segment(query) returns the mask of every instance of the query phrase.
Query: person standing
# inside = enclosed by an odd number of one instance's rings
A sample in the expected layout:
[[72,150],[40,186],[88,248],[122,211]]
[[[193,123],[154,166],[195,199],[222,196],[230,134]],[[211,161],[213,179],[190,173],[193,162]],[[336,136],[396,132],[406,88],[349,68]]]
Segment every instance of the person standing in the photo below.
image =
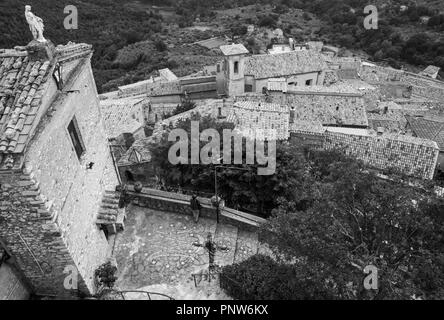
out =
[[210,231],[207,235],[207,240],[203,243],[196,242],[192,245],[205,248],[208,252],[209,256],[209,270],[210,272],[215,271],[216,267],[215,260],[216,251],[218,250],[223,251],[227,251],[230,249],[229,248],[223,245],[219,245],[213,240],[213,236]]
[[197,223],[200,215],[201,205],[195,194],[193,194],[191,199],[190,201],[190,205],[192,210],[195,223]]

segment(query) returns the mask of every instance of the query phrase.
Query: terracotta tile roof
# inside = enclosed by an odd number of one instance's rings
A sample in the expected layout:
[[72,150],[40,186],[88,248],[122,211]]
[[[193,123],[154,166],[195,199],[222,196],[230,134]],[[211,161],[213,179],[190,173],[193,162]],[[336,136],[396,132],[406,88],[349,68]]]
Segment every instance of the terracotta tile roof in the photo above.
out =
[[325,125],[343,125],[364,126],[368,126],[368,121],[366,113],[364,101],[360,96],[350,95],[328,94],[297,94],[287,93],[285,96],[286,102],[290,107],[295,120],[312,121],[318,121]]
[[100,101],[100,108],[106,132],[109,138],[114,138],[123,133],[133,133],[142,127],[143,125],[142,103],[144,103],[144,99],[120,98],[122,99],[109,99]]
[[241,44],[240,44],[233,44],[229,45],[226,45],[220,46],[220,49],[225,56],[235,55],[246,54],[250,52],[245,48],[245,46]]
[[325,132],[326,129],[323,127],[321,122],[317,121],[313,121],[295,120],[290,125],[290,131],[301,131],[310,132],[321,133]]
[[23,152],[28,141],[30,132],[36,120],[36,116],[41,102],[44,91],[43,86],[48,78],[49,70],[51,69],[50,62],[30,61],[26,53],[8,50],[3,53],[0,52],[0,153],[19,153]]
[[253,101],[237,101],[232,108],[232,113],[227,117],[227,121],[230,121],[235,124],[237,130],[245,136],[253,137],[258,139],[265,138],[276,140],[284,140],[288,139],[289,133],[289,107],[278,104]]
[[427,119],[420,117],[405,116],[412,130],[417,137],[431,140],[436,142],[440,150],[444,152],[444,121],[440,120],[434,121],[436,120]]
[[151,161],[151,154],[149,148],[150,143],[154,142],[153,136],[152,137],[144,138],[136,140],[133,144],[128,150],[121,158],[118,163],[119,166],[122,166]]
[[267,55],[269,54],[261,55],[254,55],[247,58],[245,62],[245,75],[253,76],[257,79],[272,78],[312,72],[316,72],[324,70],[327,68],[324,58],[321,54],[313,50],[303,50],[301,51],[296,51]]

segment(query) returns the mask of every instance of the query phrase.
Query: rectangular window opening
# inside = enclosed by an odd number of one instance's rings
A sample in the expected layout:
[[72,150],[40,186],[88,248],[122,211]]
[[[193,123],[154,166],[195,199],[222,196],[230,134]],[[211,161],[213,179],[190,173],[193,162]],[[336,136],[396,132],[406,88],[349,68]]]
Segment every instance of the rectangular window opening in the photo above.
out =
[[70,136],[72,142],[77,156],[79,160],[86,150],[78,127],[77,121],[75,117],[73,117],[68,126],[68,132]]

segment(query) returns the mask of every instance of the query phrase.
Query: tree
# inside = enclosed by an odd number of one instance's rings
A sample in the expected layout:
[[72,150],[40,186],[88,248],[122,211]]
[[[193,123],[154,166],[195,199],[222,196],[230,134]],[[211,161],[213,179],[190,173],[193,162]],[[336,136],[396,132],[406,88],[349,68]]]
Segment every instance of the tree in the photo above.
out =
[[[315,176],[318,182],[317,186],[322,197],[317,199],[307,210],[289,210],[284,205],[277,209],[261,231],[261,237],[269,244],[280,260],[289,261],[299,258],[320,272],[319,281],[329,281],[336,290],[337,297],[343,299],[369,298],[388,299],[409,299],[414,296],[428,298],[444,297],[442,290],[444,263],[442,252],[438,249],[442,244],[442,234],[444,209],[443,201],[433,200],[435,195],[411,187],[397,180],[385,180],[378,177],[358,161],[337,155],[333,158],[327,153],[320,152],[311,156],[311,174]],[[374,265],[378,268],[379,289],[373,292],[363,289],[363,269],[369,265]]]
[[157,50],[157,51],[161,52],[166,51],[168,47],[167,46],[163,40],[159,38],[160,39],[156,39],[154,43],[155,47]]
[[261,17],[260,16],[258,23],[259,26],[264,27],[268,27],[272,28],[276,27],[277,20],[277,16],[275,15],[265,15]]
[[221,286],[233,299],[246,300],[292,300],[315,299],[335,299],[334,289],[330,288],[317,279],[318,275],[315,269],[308,269],[306,264],[292,265],[279,263],[268,256],[258,254],[253,256],[246,260],[236,264],[223,267],[220,277]]
[[[318,195],[314,187],[314,182],[308,174],[308,164],[301,149],[287,142],[278,142],[276,146],[276,170],[274,174],[269,176],[262,176],[257,174],[258,164],[246,165],[246,147],[247,139],[243,138],[242,143],[242,164],[224,164],[227,168],[222,168],[217,171],[219,195],[226,200],[227,206],[235,207],[262,215],[266,217],[286,198],[285,207],[293,209],[305,209]],[[173,144],[168,138],[168,131],[158,141],[154,142],[150,147],[154,167],[158,168],[158,173],[167,184],[210,193],[214,191],[214,165],[198,165],[184,164],[172,165],[168,160],[168,151]],[[222,155],[224,149],[223,140],[223,129],[234,129],[234,124],[226,122],[219,122],[210,117],[203,117],[196,113],[186,120],[177,122],[176,127],[183,129],[190,135],[190,129],[191,121],[199,121],[199,127],[200,131],[210,128],[217,129],[221,138],[220,151]],[[207,143],[200,141],[200,149]],[[233,167],[238,167],[244,170],[230,169]]]

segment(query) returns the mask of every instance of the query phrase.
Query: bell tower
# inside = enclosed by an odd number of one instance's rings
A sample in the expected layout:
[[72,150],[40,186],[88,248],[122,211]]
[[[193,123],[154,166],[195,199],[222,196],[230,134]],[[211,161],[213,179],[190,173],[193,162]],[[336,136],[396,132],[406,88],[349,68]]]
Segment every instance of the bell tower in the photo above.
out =
[[245,55],[250,52],[241,44],[233,44],[229,45],[221,46],[220,48],[224,56],[224,63],[223,67],[224,71],[224,89],[226,95],[231,96],[239,95],[244,93],[245,80],[244,76],[245,64]]

